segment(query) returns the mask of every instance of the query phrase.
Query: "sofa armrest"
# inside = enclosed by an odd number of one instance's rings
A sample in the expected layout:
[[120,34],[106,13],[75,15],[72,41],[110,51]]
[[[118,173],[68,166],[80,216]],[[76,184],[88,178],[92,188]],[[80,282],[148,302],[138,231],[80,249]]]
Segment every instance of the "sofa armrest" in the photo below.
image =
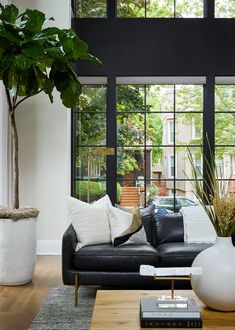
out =
[[70,225],[65,232],[63,236],[62,243],[62,269],[63,283],[67,285],[69,281],[70,283],[70,275],[69,275],[71,270],[74,269],[74,252],[76,248],[77,242],[77,237],[72,225]]

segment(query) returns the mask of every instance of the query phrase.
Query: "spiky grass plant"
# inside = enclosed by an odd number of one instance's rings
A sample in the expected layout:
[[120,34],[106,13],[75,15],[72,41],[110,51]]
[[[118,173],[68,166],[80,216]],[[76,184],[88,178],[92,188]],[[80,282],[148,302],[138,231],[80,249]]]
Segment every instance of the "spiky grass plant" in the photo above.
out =
[[214,158],[210,155],[210,161],[204,156],[203,158],[205,163],[208,170],[207,175],[207,179],[202,180],[203,176],[204,178],[202,171],[195,166],[194,159],[189,149],[188,152],[188,158],[192,168],[192,173],[193,181],[191,182],[194,189],[194,193],[200,204],[203,208],[208,216],[216,232],[217,236],[222,237],[228,237],[232,235],[235,231],[235,196],[230,195],[228,189],[228,183],[223,179],[223,175],[222,171],[218,171]]

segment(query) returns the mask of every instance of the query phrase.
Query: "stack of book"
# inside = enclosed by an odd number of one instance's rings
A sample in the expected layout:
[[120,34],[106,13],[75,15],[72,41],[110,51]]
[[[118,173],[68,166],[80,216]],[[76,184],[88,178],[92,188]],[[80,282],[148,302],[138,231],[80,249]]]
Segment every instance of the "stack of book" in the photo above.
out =
[[161,300],[160,301],[155,297],[150,298],[141,298],[140,303],[140,319],[142,328],[202,328],[202,321],[200,312],[198,307],[196,303],[193,299],[189,299],[184,301],[179,302],[166,300],[167,301]]

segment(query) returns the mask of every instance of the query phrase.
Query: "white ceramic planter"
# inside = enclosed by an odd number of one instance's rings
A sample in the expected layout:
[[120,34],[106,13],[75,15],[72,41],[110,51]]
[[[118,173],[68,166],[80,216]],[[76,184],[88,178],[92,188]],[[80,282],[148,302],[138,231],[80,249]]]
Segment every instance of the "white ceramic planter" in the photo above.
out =
[[232,243],[231,237],[217,237],[215,244],[211,247],[201,252],[195,259],[192,266],[198,267],[202,267],[203,271],[203,275],[195,275],[192,277],[191,284],[195,293],[204,304],[211,308],[222,311],[235,311],[235,248]]
[[9,219],[0,219],[0,285],[19,285],[31,282],[34,274],[36,257],[36,225],[37,223],[36,219],[31,218],[29,219],[25,219],[19,220],[15,222]]

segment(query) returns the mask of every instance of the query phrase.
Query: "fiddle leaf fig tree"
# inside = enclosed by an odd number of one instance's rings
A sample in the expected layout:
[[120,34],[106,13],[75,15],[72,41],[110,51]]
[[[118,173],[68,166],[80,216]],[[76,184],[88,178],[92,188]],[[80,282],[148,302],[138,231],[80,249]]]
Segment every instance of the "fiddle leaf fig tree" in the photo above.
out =
[[[19,209],[19,192],[18,137],[14,111],[18,111],[19,105],[29,98],[40,93],[44,93],[48,95],[51,103],[53,102],[53,90],[55,89],[59,92],[61,100],[64,106],[70,108],[76,104],[81,91],[81,87],[74,69],[75,63],[80,59],[88,60],[96,64],[100,64],[99,60],[88,53],[88,47],[86,43],[78,38],[75,33],[70,29],[60,29],[56,27],[50,27],[44,28],[44,25],[47,21],[44,13],[37,10],[32,10],[28,9],[24,12],[20,14],[18,8],[13,5],[8,5],[4,6],[0,3],[0,78],[3,82],[6,94],[10,120],[13,151],[13,209]],[[48,20],[55,20],[51,18]]]

